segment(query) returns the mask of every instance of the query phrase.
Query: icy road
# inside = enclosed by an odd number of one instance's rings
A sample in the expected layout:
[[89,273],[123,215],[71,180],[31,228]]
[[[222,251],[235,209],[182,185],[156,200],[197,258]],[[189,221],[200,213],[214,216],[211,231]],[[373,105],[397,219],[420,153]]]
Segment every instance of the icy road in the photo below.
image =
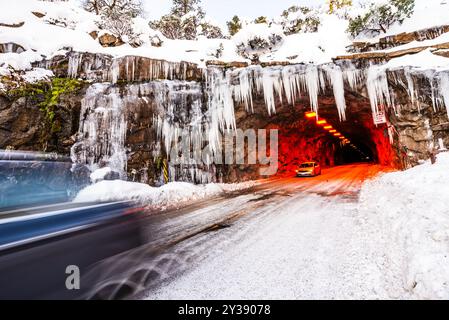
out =
[[[358,215],[357,207],[358,193],[362,182],[380,171],[381,167],[365,164],[355,164],[324,170],[322,176],[311,178],[285,178],[268,181],[250,189],[201,202],[182,209],[154,216],[151,225],[157,226],[148,231],[153,235],[151,245],[130,257],[130,262],[148,260],[127,271],[134,275],[121,282],[131,286],[140,285],[140,294],[136,297],[150,299],[316,299],[383,298],[406,297],[399,281],[395,279],[395,261],[386,261],[376,244],[376,239],[370,239],[366,228],[370,227]],[[153,248],[150,254],[148,247]]]

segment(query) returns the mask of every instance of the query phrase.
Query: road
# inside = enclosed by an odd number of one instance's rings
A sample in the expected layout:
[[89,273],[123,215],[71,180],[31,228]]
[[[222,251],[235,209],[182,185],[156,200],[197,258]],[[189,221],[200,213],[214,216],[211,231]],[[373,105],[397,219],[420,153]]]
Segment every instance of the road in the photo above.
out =
[[[378,174],[384,168],[367,164],[356,164],[324,169],[321,176],[310,178],[287,177],[268,180],[252,188],[200,202],[181,209],[155,215],[149,218],[149,244],[121,257],[120,263],[107,263],[101,273],[104,278],[104,286],[109,298],[118,297],[131,291],[139,292],[132,297],[142,299],[348,299],[388,298],[390,292],[401,292],[400,282],[386,276],[382,268],[383,260],[375,240],[367,238],[363,223],[357,215],[358,193],[363,181]],[[119,269],[124,275],[120,281],[108,279],[108,275],[117,274]]]

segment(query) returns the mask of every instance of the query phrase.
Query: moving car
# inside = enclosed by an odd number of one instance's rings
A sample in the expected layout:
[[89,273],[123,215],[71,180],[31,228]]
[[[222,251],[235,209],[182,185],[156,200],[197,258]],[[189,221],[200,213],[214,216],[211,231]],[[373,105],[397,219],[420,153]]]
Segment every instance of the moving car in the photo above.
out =
[[296,175],[297,177],[306,176],[314,176],[321,175],[321,167],[319,163],[317,162],[311,161],[313,162],[305,162],[299,165],[298,169],[296,171]]
[[[116,202],[75,203],[70,201],[71,195],[77,189],[71,175],[71,161],[67,158],[28,152],[0,151],[0,299],[81,299],[97,289],[97,279],[83,277],[95,270],[95,266],[103,260],[136,248],[143,244],[142,223],[145,209],[137,207],[133,202],[124,201]],[[74,266],[79,270],[80,288],[69,289],[66,282],[69,276],[68,270]]]

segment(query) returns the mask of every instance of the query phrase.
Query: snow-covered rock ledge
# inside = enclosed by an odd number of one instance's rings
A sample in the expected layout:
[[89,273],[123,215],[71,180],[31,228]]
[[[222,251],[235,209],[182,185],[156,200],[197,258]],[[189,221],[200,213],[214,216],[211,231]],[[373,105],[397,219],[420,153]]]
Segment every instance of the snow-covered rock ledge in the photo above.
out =
[[409,293],[411,298],[424,299],[449,299],[449,196],[449,152],[439,154],[436,164],[426,163],[403,172],[387,173],[365,184],[362,189],[360,199],[360,212],[362,220],[362,224],[367,226],[370,237],[376,240],[383,251],[384,261],[380,267],[387,270],[394,266],[402,273],[401,278],[405,291]]
[[152,187],[146,184],[117,180],[109,181],[105,180],[89,186],[79,192],[73,202],[116,201],[133,200],[143,205],[149,206],[152,209],[160,209],[160,210],[182,206],[190,202],[204,199],[222,194],[228,192],[246,189],[256,185],[258,183],[254,181],[232,184],[213,183],[202,185],[196,185],[185,182],[172,182],[160,187]]

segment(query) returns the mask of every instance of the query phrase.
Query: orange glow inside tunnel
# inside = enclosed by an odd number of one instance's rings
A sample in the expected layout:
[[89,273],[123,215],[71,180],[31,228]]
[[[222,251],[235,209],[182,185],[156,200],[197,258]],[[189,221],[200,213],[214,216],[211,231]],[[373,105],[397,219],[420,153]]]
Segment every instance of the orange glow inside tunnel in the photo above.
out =
[[328,125],[323,128],[326,130],[331,130],[334,128],[330,125]]
[[306,118],[315,118],[317,116],[316,112],[306,112],[305,114]]
[[327,121],[323,119],[321,119],[317,121],[318,126],[319,125],[323,125],[327,124]]

